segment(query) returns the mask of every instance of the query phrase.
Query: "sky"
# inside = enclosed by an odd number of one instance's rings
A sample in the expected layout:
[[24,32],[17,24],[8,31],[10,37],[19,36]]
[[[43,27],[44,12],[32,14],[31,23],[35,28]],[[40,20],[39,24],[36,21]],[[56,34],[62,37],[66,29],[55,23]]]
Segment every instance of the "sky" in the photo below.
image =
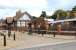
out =
[[46,11],[47,15],[51,15],[58,9],[69,10],[73,9],[71,8],[76,5],[76,0],[0,0],[0,18],[10,17],[9,16],[11,17],[15,15],[16,11],[20,10],[25,11],[26,11],[32,15],[32,16],[36,16],[39,17],[42,11]]

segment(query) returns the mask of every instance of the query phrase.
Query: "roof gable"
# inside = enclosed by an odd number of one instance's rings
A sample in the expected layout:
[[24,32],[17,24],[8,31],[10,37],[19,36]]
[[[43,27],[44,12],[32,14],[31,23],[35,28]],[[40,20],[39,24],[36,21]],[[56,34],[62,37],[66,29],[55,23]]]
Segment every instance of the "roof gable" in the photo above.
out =
[[22,17],[17,20],[31,20],[27,14],[22,15],[24,16],[20,16]]
[[[24,19],[26,18],[27,19],[27,17],[31,20],[32,19],[32,16],[28,12],[23,12],[23,13],[21,11],[16,12],[16,16],[14,16],[14,20],[16,20],[16,21],[19,20],[20,18],[24,18]],[[27,16],[24,15],[27,15]],[[24,18],[24,17],[26,17]],[[23,17],[24,16],[24,17]]]

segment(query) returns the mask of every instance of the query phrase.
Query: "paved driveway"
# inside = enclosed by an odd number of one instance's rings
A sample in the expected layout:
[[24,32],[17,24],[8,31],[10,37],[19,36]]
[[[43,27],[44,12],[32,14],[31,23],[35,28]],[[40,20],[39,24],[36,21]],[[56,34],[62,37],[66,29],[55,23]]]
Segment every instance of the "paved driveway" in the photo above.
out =
[[60,44],[55,45],[51,45],[38,47],[29,48],[19,49],[20,50],[76,50],[76,42],[72,42],[68,43]]

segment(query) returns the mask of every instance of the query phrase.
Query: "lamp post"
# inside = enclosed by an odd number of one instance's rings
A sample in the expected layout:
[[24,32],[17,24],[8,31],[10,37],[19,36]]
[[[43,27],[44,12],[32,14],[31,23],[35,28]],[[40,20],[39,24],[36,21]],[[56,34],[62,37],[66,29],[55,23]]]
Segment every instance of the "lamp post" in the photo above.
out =
[[17,22],[15,17],[13,20],[13,21],[15,29],[16,32],[17,30]]

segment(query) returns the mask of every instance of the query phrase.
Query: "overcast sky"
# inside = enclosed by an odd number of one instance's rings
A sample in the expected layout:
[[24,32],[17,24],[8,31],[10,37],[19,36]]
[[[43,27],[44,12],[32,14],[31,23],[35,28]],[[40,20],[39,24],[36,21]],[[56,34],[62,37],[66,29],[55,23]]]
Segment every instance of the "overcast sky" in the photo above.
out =
[[52,15],[55,10],[60,9],[69,10],[67,9],[71,10],[74,5],[75,7],[76,3],[76,0],[0,0],[0,18],[3,18],[7,16],[14,16],[16,11],[20,9],[20,10],[25,11],[26,11],[32,15],[34,16],[38,16],[36,17],[40,16],[41,12],[42,11],[46,11],[47,15]]

